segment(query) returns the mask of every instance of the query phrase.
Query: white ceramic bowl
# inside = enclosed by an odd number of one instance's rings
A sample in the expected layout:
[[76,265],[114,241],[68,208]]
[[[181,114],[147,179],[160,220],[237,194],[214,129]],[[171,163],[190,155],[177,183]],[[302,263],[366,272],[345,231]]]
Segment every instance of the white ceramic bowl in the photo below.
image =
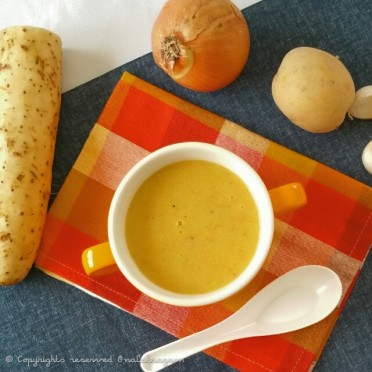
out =
[[[169,304],[184,306],[198,306],[213,303],[225,299],[240,290],[253,279],[262,266],[268,254],[273,237],[274,223],[273,210],[268,191],[261,179],[252,167],[242,159],[228,150],[210,144],[195,142],[185,142],[164,147],[148,155],[138,163],[128,172],[119,185],[114,195],[109,212],[108,227],[109,241],[112,253],[120,270],[131,283],[141,291],[150,297]],[[123,226],[125,225],[126,213],[132,198],[139,186],[152,174],[158,170],[170,164],[186,160],[206,160],[221,165],[238,175],[247,186],[256,203],[258,209],[260,230],[257,248],[253,258],[243,272],[234,280],[222,288],[204,294],[183,294],[171,292],[160,287],[152,282],[142,274],[129,252],[123,232]]]

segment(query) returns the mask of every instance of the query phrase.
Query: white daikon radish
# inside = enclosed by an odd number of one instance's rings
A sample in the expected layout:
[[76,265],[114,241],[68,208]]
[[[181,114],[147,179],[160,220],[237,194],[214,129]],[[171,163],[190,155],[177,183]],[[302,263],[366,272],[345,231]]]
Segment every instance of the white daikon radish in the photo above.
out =
[[0,285],[16,284],[25,278],[32,266],[41,240],[51,188],[52,167],[61,99],[61,41],[59,36],[45,29],[27,26],[15,26],[0,31]]

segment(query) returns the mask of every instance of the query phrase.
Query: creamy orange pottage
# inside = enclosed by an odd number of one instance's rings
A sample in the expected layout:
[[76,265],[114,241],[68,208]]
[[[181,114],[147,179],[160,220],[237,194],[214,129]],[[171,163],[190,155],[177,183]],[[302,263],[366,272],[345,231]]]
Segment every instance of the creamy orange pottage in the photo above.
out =
[[152,281],[162,287],[171,291],[187,294],[203,293],[220,288],[238,276],[252,258],[258,239],[258,213],[252,197],[242,181],[232,172],[221,166],[210,162],[189,160],[176,163],[165,167],[154,174],[145,181],[135,194],[129,208],[126,220],[125,229],[129,250],[141,271]]

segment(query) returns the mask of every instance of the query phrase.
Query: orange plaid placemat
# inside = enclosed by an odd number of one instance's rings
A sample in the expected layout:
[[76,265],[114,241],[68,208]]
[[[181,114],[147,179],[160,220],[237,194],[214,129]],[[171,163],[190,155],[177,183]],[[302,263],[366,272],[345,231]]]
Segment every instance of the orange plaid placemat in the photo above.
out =
[[[339,307],[328,317],[318,324],[298,331],[280,335],[238,340],[208,349],[206,353],[240,370],[259,371],[272,371],[285,370],[307,371],[316,363],[357,278],[372,241],[372,189],[328,167],[251,132],[233,123],[170,94],[126,72],[119,81],[66,180],[49,211],[42,243],[35,265],[50,275],[70,283],[127,311],[178,337],[183,337],[212,325],[228,316],[240,307],[261,288],[286,271],[302,265],[317,264],[331,268],[340,276],[343,286],[343,298]],[[147,297],[134,288],[121,273],[116,273],[97,278],[86,277],[81,264],[81,254],[84,249],[107,240],[107,218],[110,201],[119,182],[127,171],[145,155],[163,146],[183,141],[199,141],[211,143],[226,148],[242,157],[256,169],[269,189],[295,180],[302,182],[308,195],[308,203],[304,208],[276,217],[274,239],[269,256],[262,269],[251,284],[234,296],[216,304],[193,308],[176,307],[158,302]]]

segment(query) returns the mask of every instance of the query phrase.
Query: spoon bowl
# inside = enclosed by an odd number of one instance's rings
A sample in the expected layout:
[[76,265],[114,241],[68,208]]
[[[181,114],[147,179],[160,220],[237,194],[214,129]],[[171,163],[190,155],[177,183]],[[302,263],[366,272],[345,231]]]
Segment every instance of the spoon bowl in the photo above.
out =
[[141,367],[144,371],[151,372],[158,371],[174,363],[205,349],[221,343],[242,338],[280,334],[304,328],[320,321],[329,315],[337,307],[342,295],[342,284],[337,274],[327,267],[315,265],[307,265],[292,270],[273,281],[259,292],[237,311],[229,317],[217,324],[209,328],[148,352],[141,357]]

